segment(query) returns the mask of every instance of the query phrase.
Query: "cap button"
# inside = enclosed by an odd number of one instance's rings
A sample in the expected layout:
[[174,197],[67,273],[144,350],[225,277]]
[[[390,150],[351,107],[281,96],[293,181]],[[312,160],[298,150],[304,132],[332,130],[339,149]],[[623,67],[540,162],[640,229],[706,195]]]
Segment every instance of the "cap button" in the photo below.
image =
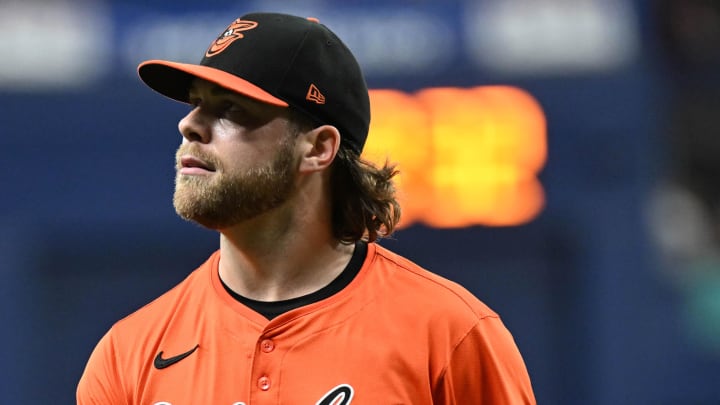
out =
[[307,17],[307,20],[315,23],[319,23],[319,19],[314,17]]

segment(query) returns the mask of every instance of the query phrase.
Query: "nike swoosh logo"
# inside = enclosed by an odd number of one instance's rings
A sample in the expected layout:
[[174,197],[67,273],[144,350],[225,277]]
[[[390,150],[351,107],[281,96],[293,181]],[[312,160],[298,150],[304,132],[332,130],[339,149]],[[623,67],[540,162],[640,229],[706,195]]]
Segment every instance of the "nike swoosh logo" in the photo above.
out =
[[166,359],[162,357],[164,351],[160,351],[154,359],[153,364],[156,369],[163,369],[168,367],[184,359],[192,354],[199,346],[198,343],[195,347],[188,351],[178,355],[172,357],[166,358]]

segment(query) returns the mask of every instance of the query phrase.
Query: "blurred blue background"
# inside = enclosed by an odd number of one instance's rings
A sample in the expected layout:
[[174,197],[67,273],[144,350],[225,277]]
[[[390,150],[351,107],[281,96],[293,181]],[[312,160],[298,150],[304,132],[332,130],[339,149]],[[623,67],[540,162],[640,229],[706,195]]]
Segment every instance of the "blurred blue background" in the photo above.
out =
[[718,257],[720,87],[720,6],[714,0],[501,0],[207,1],[111,0],[4,1],[0,2],[0,287],[0,404],[73,404],[75,387],[94,344],[113,323],[179,282],[217,247],[217,235],[177,219],[171,205],[174,151],[180,139],[176,124],[187,108],[150,92],[136,78],[135,67],[143,59],[160,58],[193,61],[231,20],[251,10],[281,11],[317,17],[346,41],[363,65],[370,88],[393,88],[411,92],[427,87],[507,84],[524,88],[538,100],[547,118],[548,161],[540,175],[546,194],[546,207],[535,220],[519,227],[434,229],[415,224],[382,243],[437,273],[463,284],[503,316],[526,360],[539,404],[719,404],[720,398],[720,267]]

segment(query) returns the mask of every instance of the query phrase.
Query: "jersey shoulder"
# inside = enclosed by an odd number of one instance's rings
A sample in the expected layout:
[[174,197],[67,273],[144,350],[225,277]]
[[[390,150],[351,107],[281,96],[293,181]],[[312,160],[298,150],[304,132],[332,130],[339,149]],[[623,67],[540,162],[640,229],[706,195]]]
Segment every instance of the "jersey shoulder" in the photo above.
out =
[[199,301],[206,291],[210,289],[211,283],[211,275],[210,270],[218,252],[216,252],[204,263],[172,288],[150,302],[115,323],[111,329],[111,333],[120,341],[126,340],[133,341],[140,337],[149,337],[154,334],[161,334],[172,320],[182,319],[184,317],[178,315],[182,312],[203,307]]
[[410,260],[377,244],[375,252],[378,262],[388,273],[394,289],[400,292],[402,296],[421,305],[428,305],[451,314],[465,314],[478,319],[490,317],[498,318],[498,314],[462,285],[430,271]]

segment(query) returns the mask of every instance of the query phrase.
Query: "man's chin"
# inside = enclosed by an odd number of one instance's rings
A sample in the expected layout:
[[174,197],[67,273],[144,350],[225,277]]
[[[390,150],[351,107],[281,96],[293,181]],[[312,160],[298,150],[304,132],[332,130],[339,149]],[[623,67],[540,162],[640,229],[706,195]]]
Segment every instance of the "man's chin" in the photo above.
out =
[[208,229],[218,231],[222,229],[227,227],[225,223],[216,219],[193,212],[187,212],[180,209],[176,208],[176,212],[178,216],[185,220],[196,224]]
[[204,227],[211,229],[216,229],[216,221],[212,220],[210,215],[206,212],[207,208],[202,206],[203,198],[192,190],[192,186],[183,186],[177,185],[173,199],[173,204],[177,215],[187,221],[196,223]]

